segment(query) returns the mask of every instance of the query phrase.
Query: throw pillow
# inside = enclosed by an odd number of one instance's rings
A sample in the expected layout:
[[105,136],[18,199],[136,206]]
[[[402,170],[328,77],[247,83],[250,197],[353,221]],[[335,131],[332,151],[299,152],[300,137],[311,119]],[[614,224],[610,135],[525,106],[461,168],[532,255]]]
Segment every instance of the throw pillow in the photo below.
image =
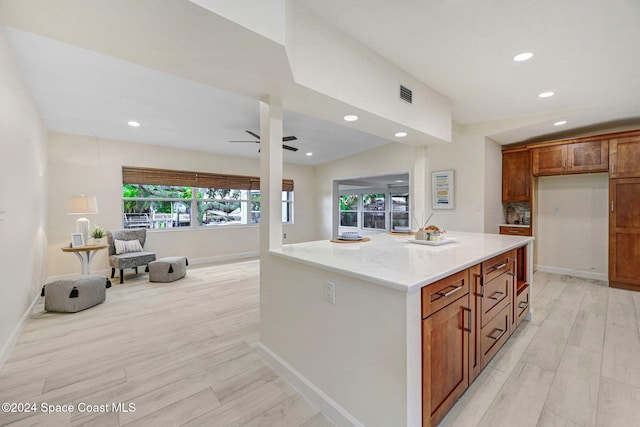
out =
[[133,252],[142,252],[143,250],[139,240],[120,240],[114,239],[114,243],[116,254],[121,254]]

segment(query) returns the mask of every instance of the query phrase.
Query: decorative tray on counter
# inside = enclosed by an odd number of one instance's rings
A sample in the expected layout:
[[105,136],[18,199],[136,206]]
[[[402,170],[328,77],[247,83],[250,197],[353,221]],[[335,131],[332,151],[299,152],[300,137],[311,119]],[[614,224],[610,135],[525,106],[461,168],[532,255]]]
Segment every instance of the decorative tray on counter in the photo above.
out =
[[338,234],[338,240],[344,240],[355,241],[362,240],[363,236],[356,232],[345,232]]
[[446,237],[443,239],[441,239],[437,241],[421,240],[416,240],[415,238],[407,239],[408,242],[416,244],[432,246],[437,246],[444,245],[449,243],[453,243],[458,241],[458,238],[452,237]]

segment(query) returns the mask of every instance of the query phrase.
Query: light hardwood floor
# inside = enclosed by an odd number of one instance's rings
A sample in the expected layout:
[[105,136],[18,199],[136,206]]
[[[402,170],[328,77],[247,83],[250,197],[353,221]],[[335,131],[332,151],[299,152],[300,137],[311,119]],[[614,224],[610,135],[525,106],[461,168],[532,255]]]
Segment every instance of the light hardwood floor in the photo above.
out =
[[[0,402],[36,403],[37,413],[0,413],[0,425],[23,426],[221,426],[292,426],[321,427],[334,425],[262,361],[255,350],[259,335],[259,260],[237,262],[203,267],[189,266],[187,277],[171,284],[149,283],[147,275],[128,276],[122,286],[115,280],[105,303],[75,314],[48,313],[43,311],[43,299],[36,305],[21,337],[7,362],[0,372]],[[43,402],[49,405],[73,405],[75,412],[41,413]],[[113,412],[112,403],[135,404],[135,411]],[[99,412],[108,406],[110,412]]]
[[[0,374],[0,401],[58,404],[88,404],[135,403],[135,412],[28,414],[0,414],[0,425],[85,426],[155,426],[178,425],[201,426],[331,426],[329,421],[273,371],[254,353],[258,337],[259,301],[259,261],[253,260],[203,267],[190,267],[186,278],[171,284],[149,284],[146,275],[127,278],[124,285],[113,284],[105,303],[76,314],[44,313],[42,302],[37,305],[18,344]],[[472,427],[477,426],[577,426],[628,427],[640,425],[640,293],[607,288],[604,283],[537,272],[534,277],[533,295],[534,321],[521,326],[445,418],[440,426]]]

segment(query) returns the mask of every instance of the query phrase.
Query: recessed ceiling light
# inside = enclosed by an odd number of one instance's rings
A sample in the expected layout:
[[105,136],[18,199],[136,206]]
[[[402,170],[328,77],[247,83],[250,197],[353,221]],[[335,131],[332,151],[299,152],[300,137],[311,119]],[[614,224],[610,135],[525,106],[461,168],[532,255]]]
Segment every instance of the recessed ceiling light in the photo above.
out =
[[134,127],[139,127],[140,125],[140,123],[135,121],[129,121],[128,124],[129,126]]
[[565,124],[568,122],[565,120],[561,120],[563,121],[558,121],[554,123],[554,126],[560,126]]
[[538,96],[541,98],[547,98],[553,96],[554,96],[554,92],[550,91],[546,92],[544,92],[539,94]]
[[532,58],[535,55],[531,52],[523,52],[519,54],[518,54],[513,57],[513,60],[517,62],[521,62],[526,61]]
[[396,183],[402,183],[405,181],[403,180],[395,180]]
[[307,151],[306,156],[311,156],[314,154],[312,152],[308,152]]
[[396,135],[394,136],[399,137],[403,137],[407,136],[407,132],[398,132],[394,134]]
[[344,118],[345,121],[350,121],[350,122],[358,120],[359,117],[356,115],[345,115]]

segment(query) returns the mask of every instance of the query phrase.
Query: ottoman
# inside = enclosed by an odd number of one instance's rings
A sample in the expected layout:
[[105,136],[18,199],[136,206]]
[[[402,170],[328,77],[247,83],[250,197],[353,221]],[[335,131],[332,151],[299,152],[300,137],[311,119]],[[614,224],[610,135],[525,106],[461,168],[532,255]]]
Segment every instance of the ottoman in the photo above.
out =
[[110,281],[103,276],[95,275],[83,275],[53,280],[45,284],[42,290],[42,294],[45,298],[45,310],[51,312],[66,312],[73,313],[87,309],[105,301],[106,297],[106,288],[111,286]]
[[186,268],[188,265],[188,261],[186,257],[166,257],[148,263],[149,279],[150,282],[173,282],[186,276]]

